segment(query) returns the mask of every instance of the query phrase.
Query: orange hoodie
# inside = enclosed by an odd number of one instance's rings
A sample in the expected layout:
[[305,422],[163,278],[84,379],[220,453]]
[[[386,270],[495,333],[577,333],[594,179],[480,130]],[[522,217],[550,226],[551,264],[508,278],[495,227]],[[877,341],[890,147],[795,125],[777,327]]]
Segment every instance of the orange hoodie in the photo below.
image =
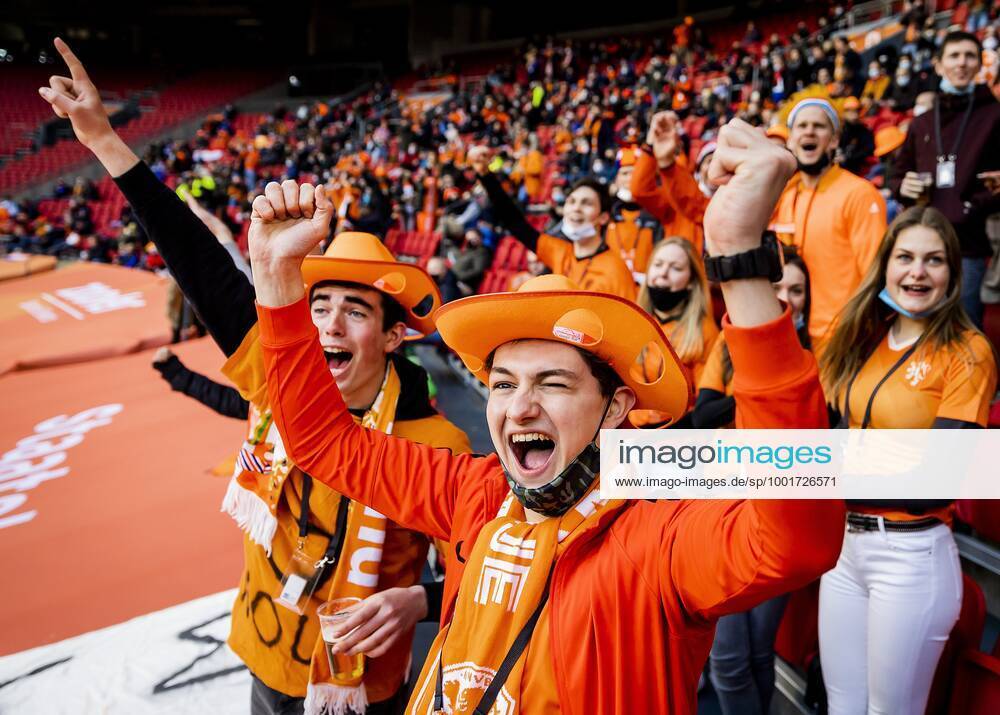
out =
[[[525,666],[535,673],[553,673],[560,706],[568,714],[696,713],[698,679],[713,641],[714,623],[720,615],[743,611],[767,599],[802,586],[834,566],[840,553],[845,515],[842,501],[634,501],[594,530],[595,537],[575,543],[554,563],[547,629],[536,629],[532,641],[544,638],[552,660],[532,667],[530,645]],[[408,527],[451,541],[457,555],[448,562],[442,620],[451,619],[465,561],[483,526],[495,516],[509,489],[496,456],[458,455],[361,428],[351,418],[327,369],[305,299],[279,309],[258,308],[273,415],[283,434],[289,457],[314,477]],[[813,357],[802,350],[787,312],[781,319],[748,330],[724,325],[735,369],[734,390],[739,407],[738,424],[744,427],[826,427],[826,411]],[[786,358],[776,364],[758,349],[764,343]],[[522,693],[522,712],[531,715],[532,694]]]

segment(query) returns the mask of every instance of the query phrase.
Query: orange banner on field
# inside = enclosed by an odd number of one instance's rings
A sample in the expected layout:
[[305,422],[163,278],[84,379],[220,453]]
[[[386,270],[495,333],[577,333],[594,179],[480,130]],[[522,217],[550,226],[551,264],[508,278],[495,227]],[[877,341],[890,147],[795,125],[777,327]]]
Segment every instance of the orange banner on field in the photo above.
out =
[[[173,391],[151,366],[153,351],[82,364],[13,373],[0,377],[0,392],[7,408],[0,412],[0,561],[5,575],[0,583],[0,655],[46,644],[237,585],[242,562],[240,531],[219,508],[228,482],[210,472],[239,448],[245,427],[241,420],[222,417],[188,397]],[[217,369],[225,358],[211,341],[204,339],[175,346],[178,357],[190,367],[224,383]]]
[[165,279],[148,272],[103,264],[79,263],[66,268],[0,283],[0,376],[10,371],[86,361],[133,352],[169,343],[170,329],[166,314],[167,289]]

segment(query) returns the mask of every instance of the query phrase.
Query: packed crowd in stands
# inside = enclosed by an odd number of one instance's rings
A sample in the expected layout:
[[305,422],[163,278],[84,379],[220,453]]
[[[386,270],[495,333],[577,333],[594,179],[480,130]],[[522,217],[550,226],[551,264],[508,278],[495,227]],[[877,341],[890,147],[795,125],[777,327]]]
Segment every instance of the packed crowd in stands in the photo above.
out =
[[[427,268],[446,300],[510,290],[543,273],[564,274],[581,287],[634,300],[657,320],[698,392],[694,408],[680,426],[721,427],[734,424],[733,359],[717,323],[724,309],[715,283],[726,276],[705,258],[704,218],[714,188],[712,156],[725,124],[740,118],[795,154],[799,169],[778,201],[770,228],[789,250],[774,289],[789,307],[801,345],[817,354],[833,425],[867,428],[987,427],[997,384],[996,350],[983,335],[984,303],[1000,300],[1000,263],[988,238],[988,217],[1000,209],[1000,86],[997,82],[1000,3],[959,2],[945,22],[918,2],[906,2],[898,19],[903,45],[879,51],[867,65],[849,37],[833,35],[844,9],[835,6],[826,17],[761,18],[737,32],[686,20],[665,37],[533,42],[481,76],[446,75],[412,86],[380,84],[348,103],[319,102],[259,116],[230,109],[206,119],[196,137],[154,144],[141,156],[156,176],[183,198],[222,242],[246,248],[250,204],[272,180],[324,185],[336,211],[336,230],[376,234],[401,258]],[[958,618],[963,591],[951,527],[953,503],[857,504],[841,560],[822,579],[819,619],[820,652],[831,712],[920,712],[929,697],[943,643]],[[161,270],[164,262],[109,178],[95,184],[82,180],[39,202],[0,202],[0,230],[7,249]],[[710,676],[726,712],[766,712],[773,684],[773,643],[788,597],[783,596],[719,621]],[[934,563],[907,558],[908,552],[858,537],[887,528],[899,536],[919,534]],[[656,427],[677,420],[649,408],[629,417],[636,426]],[[884,608],[879,639],[864,633],[869,612]],[[770,675],[771,686],[748,687],[748,663]],[[663,367],[651,358],[642,368],[654,374]]]

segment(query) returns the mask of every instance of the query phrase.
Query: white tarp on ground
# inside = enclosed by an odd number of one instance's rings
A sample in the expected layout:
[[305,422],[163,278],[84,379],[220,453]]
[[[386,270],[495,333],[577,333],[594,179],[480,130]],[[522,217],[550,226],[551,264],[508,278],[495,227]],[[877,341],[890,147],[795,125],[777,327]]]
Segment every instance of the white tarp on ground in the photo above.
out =
[[233,589],[141,616],[130,621],[51,644],[0,658],[0,713],[29,713],[33,715],[96,713],[139,715],[169,713],[224,715],[249,713],[251,676],[224,642],[229,630],[231,606],[237,592]]

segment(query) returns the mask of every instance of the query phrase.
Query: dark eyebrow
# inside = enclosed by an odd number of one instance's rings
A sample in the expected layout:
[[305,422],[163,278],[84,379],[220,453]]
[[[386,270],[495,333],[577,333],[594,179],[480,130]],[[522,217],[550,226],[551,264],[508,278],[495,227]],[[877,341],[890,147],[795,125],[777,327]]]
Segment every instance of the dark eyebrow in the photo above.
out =
[[368,309],[369,310],[374,310],[374,306],[368,302],[359,297],[350,295],[346,295],[344,298],[344,302],[359,305]]
[[[563,369],[552,369],[539,372],[533,377],[537,382],[552,377],[560,377],[573,380],[578,379],[578,375],[574,371]],[[490,371],[500,373],[513,377],[513,373],[509,370],[500,366],[494,366]]]

